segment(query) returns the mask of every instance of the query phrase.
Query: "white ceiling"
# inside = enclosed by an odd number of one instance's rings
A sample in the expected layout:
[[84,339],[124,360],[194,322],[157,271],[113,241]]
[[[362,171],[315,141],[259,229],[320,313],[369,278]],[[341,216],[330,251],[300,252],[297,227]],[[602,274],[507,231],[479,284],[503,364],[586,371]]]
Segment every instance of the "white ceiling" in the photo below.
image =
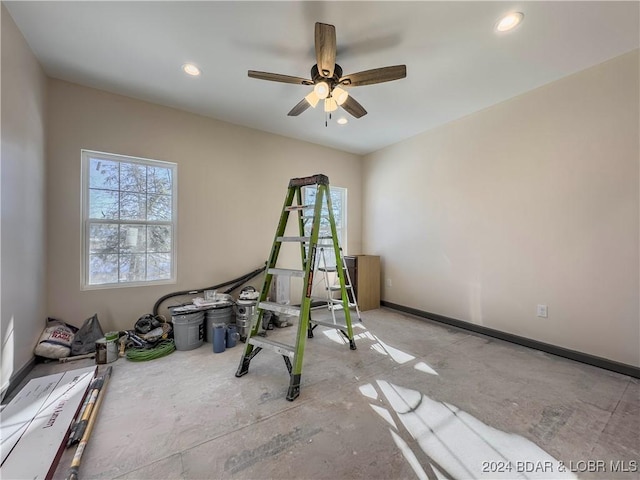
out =
[[[8,10],[49,76],[197,113],[225,121],[360,154],[374,151],[639,47],[639,2],[182,2],[45,2],[5,2]],[[286,113],[310,91],[310,87],[257,80],[246,76],[249,69],[310,78],[309,72],[314,62],[314,23],[318,21],[336,25],[338,51],[337,60],[345,74],[390,65],[407,64],[407,78],[389,83],[351,88],[349,93],[370,112],[360,119],[349,117],[348,125],[326,124],[321,108],[309,109],[298,117],[288,117]],[[516,10],[525,13],[524,21],[514,32],[498,35],[492,30],[500,15]],[[199,78],[187,77],[180,69],[184,62],[195,62],[204,72]]]

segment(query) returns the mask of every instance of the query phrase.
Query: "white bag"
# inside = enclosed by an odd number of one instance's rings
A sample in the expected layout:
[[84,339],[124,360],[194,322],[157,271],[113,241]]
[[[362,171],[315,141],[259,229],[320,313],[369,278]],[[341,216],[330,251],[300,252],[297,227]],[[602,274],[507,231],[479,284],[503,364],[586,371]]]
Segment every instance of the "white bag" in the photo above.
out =
[[35,355],[46,358],[53,359],[57,359],[70,356],[71,350],[71,345],[75,334],[74,327],[67,325],[63,322],[49,318],[47,320],[47,326],[44,330],[35,349]]

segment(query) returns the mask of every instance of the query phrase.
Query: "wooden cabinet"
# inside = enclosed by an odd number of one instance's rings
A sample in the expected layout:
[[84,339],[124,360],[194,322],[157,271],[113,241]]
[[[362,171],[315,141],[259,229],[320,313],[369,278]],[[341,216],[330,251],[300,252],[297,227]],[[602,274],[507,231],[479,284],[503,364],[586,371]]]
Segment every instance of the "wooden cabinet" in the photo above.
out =
[[371,255],[354,255],[352,256],[345,256],[345,263],[352,281],[359,309],[363,311],[380,308],[380,257]]

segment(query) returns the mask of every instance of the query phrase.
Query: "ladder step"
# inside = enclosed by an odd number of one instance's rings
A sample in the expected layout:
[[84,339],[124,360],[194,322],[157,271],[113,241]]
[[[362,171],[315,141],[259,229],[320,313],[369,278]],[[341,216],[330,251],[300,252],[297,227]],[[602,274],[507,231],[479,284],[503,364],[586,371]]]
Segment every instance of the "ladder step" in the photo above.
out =
[[306,271],[302,270],[289,269],[279,268],[269,268],[267,271],[268,274],[277,275],[289,276],[294,277],[304,277]]
[[273,302],[268,302],[264,301],[259,303],[258,307],[264,310],[266,310],[281,313],[287,315],[291,315],[300,316],[300,308],[290,305],[280,304]]
[[346,330],[347,326],[342,324],[334,323],[333,323],[329,321],[323,321],[315,320],[311,319],[310,321],[311,323],[332,328],[334,328],[342,330]]
[[293,359],[295,354],[295,347],[278,342],[267,338],[261,337],[251,337],[246,341],[254,346],[271,350],[282,355],[288,356],[289,358]]
[[276,237],[276,242],[301,242],[306,243],[310,241],[311,237],[305,236],[278,236],[280,237]]
[[[311,297],[312,301],[322,302],[326,304],[329,309],[337,310],[341,310],[343,306],[341,298],[337,298],[317,297],[313,296],[315,297]],[[350,302],[349,305],[350,308],[354,308],[356,304]]]
[[285,207],[286,212],[287,211],[298,211],[307,209],[311,208],[315,208],[314,205],[292,205],[290,206]]
[[[340,303],[333,303],[327,307],[331,310],[343,310],[343,306],[341,300]],[[356,304],[354,303],[349,303],[349,308],[355,308]]]
[[[337,272],[337,267],[333,266],[331,267],[318,267],[317,269],[318,271],[327,272]],[[343,266],[343,270],[346,270],[346,267]]]
[[[276,238],[276,242],[303,242],[307,243],[311,240],[311,236],[280,236]],[[322,235],[318,237],[318,241],[325,240],[332,240],[333,238],[331,235],[323,236]],[[333,243],[328,243],[326,244],[319,244],[319,246],[326,248],[333,248]]]
[[329,303],[336,304],[342,304],[342,298],[336,298],[330,297],[325,300]]
[[[338,285],[334,285],[336,286],[330,286],[328,290],[333,292],[336,291],[340,291],[341,289],[342,288]],[[350,284],[346,284],[345,287],[345,289],[352,289],[352,287]]]

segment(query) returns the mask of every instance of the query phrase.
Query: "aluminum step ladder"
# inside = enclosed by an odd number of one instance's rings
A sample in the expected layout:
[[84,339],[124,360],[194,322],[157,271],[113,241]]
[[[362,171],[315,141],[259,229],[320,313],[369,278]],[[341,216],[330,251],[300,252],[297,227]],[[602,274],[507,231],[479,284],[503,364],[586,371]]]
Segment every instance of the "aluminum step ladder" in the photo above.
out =
[[[342,318],[337,318],[336,312],[344,310],[345,306],[342,297],[338,298],[333,297],[335,292],[342,292],[342,286],[339,282],[336,284],[329,279],[329,273],[338,273],[338,267],[330,265],[327,261],[327,248],[320,248],[320,264],[317,270],[322,272],[325,291],[326,291],[326,299],[317,299],[326,301],[326,307],[331,314],[332,322],[312,319],[311,327],[309,333],[309,338],[313,338],[313,331],[317,325],[320,325],[337,329],[342,333],[346,335],[345,331],[346,327],[342,322]],[[342,263],[342,269],[344,273],[345,283],[344,287],[347,291],[348,303],[348,308],[355,310],[359,322],[362,322],[361,316],[351,278],[345,263],[342,248],[340,248],[339,253]]]
[[[258,303],[258,311],[245,345],[243,353],[236,375],[240,377],[248,373],[251,360],[263,349],[271,350],[282,356],[290,376],[287,400],[292,401],[299,396],[305,344],[310,332],[313,281],[316,270],[316,259],[319,240],[330,240],[335,254],[339,284],[345,316],[345,322],[340,329],[347,339],[351,350],[356,349],[350,315],[347,285],[331,203],[329,180],[325,175],[318,174],[308,177],[290,179],[288,188],[268,262],[264,281]],[[294,345],[288,345],[258,335],[265,310],[299,317],[296,341]],[[300,307],[278,304],[267,300],[274,274],[303,278],[303,286]],[[281,248],[284,242],[296,242],[300,243],[302,269],[278,268],[277,261]],[[297,213],[299,236],[284,236],[291,211]],[[315,205],[303,205],[302,188],[316,186]],[[320,237],[320,223],[328,221],[330,235]]]

